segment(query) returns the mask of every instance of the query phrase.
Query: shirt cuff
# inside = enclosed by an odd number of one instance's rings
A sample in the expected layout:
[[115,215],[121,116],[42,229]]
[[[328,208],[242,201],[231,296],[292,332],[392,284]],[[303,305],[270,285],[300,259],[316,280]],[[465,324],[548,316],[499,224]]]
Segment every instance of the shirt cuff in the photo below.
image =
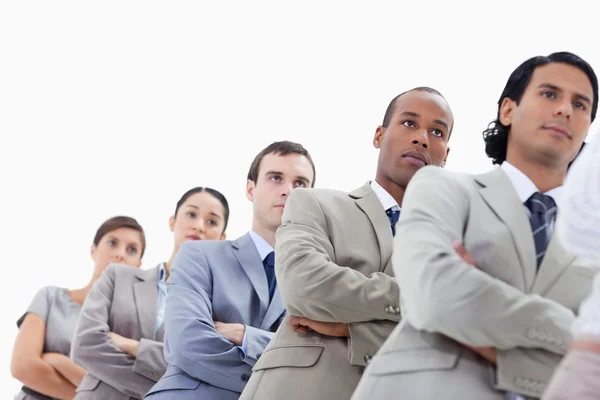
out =
[[[237,347],[243,352],[244,356],[245,357],[247,353],[247,329],[245,329],[242,345]],[[245,328],[245,325],[244,326]]]

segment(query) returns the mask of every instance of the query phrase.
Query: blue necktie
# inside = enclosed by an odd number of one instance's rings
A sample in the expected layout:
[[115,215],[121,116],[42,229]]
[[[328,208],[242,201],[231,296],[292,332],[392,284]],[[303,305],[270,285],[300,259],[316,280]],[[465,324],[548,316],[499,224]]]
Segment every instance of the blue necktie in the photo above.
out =
[[552,197],[536,191],[524,204],[530,210],[530,215],[529,217],[535,245],[537,266],[539,267],[545,253],[551,235],[551,231],[550,227],[556,216],[557,207]]
[[276,285],[276,279],[274,267],[275,261],[275,257],[274,250],[267,255],[263,261],[264,266],[267,279],[267,282],[269,290],[269,299],[272,300]]
[[393,236],[395,236],[396,230],[395,231],[395,226],[398,220],[400,215],[400,211],[392,207],[388,209],[387,208],[386,213],[390,221],[392,233]]

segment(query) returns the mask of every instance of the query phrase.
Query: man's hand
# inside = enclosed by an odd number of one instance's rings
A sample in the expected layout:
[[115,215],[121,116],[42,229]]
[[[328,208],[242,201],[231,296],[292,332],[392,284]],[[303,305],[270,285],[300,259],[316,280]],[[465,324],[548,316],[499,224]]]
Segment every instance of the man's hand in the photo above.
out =
[[109,332],[108,334],[111,338],[113,343],[117,347],[122,351],[136,358],[139,346],[139,341],[124,337],[120,335],[113,332]]
[[311,330],[326,336],[339,337],[349,337],[349,329],[348,324],[340,323],[335,323],[315,321],[304,317],[291,317],[289,321],[294,331],[298,333],[307,333]]
[[246,328],[245,325],[237,323],[223,323],[215,320],[215,327],[218,332],[225,337],[230,341],[238,346],[242,346]]
[[[495,348],[491,347],[478,347],[472,346],[462,343],[463,346],[469,349],[478,354],[494,365],[496,365],[497,359],[497,353]],[[452,243],[457,254],[467,263],[477,268],[478,268],[474,259],[472,255],[465,249],[463,245],[456,241]]]

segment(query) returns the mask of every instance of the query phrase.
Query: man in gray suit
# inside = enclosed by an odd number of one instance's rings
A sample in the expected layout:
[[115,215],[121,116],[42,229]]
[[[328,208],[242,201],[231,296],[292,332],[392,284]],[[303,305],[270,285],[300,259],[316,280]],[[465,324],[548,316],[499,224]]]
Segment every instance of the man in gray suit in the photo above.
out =
[[398,287],[391,268],[392,238],[406,186],[417,170],[426,165],[443,165],[448,153],[448,143],[454,120],[448,104],[440,93],[430,88],[420,87],[399,95],[389,104],[382,125],[377,128],[373,140],[374,147],[380,150],[375,179],[350,193],[321,189],[298,190],[291,194],[284,213],[282,226],[277,231],[277,260],[276,267],[278,282],[289,315],[254,368],[252,376],[240,399],[298,400],[303,399],[348,400],[357,385],[364,367],[400,319],[400,309]]
[[285,141],[273,143],[256,156],[248,174],[246,196],[253,204],[252,231],[234,241],[197,241],[183,243],[175,258],[168,283],[164,325],[165,333],[164,353],[168,366],[164,375],[146,396],[153,400],[178,399],[234,400],[238,398],[250,377],[252,368],[269,342],[284,317],[285,308],[277,287],[274,269],[275,230],[279,227],[286,202],[293,189],[313,186],[315,177],[314,165],[308,152],[299,144]]
[[367,369],[352,399],[465,399],[492,400],[540,397],[552,373],[571,341],[570,328],[579,304],[589,291],[596,269],[578,264],[553,235],[554,218],[561,205],[560,191],[569,164],[575,157],[596,114],[598,99],[598,80],[589,64],[574,54],[563,52],[528,59],[513,72],[499,100],[497,120],[484,132],[487,154],[501,167],[477,176],[451,172],[432,167],[423,168],[415,175],[405,195],[403,213],[398,225],[392,260],[401,290],[403,320],[395,329]]

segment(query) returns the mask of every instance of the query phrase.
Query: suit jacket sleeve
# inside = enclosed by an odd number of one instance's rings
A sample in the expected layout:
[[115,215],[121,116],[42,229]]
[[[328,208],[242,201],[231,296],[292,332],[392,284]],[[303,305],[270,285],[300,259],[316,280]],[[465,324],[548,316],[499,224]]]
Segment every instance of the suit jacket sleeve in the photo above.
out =
[[267,346],[274,335],[274,333],[256,328],[248,325],[246,325],[246,346],[247,346],[245,354],[242,351],[242,361],[253,367],[256,362]]
[[241,393],[251,372],[251,365],[242,361],[243,354],[239,348],[216,330],[212,316],[212,279],[209,265],[204,252],[196,247],[197,243],[186,242],[180,248],[174,260],[167,286],[167,293],[164,324],[165,334],[165,358],[168,364],[177,366],[191,376],[214,386]]
[[109,265],[88,294],[81,310],[72,346],[71,355],[74,362],[78,364],[95,377],[123,393],[141,400],[149,388],[153,385],[154,381],[133,371],[135,358],[125,353],[115,346],[107,333],[111,331],[108,323],[112,300],[114,295],[115,277],[115,265]]
[[[556,354],[564,354],[571,340],[570,327],[574,319],[574,313],[569,309],[553,301],[534,294],[526,294],[507,284],[466,263],[454,252],[453,241],[461,241],[469,214],[469,201],[467,181],[461,182],[457,175],[452,175],[436,167],[424,167],[416,173],[407,189],[403,202],[403,209],[397,229],[392,263],[402,290],[404,305],[403,316],[417,329],[444,334],[460,342],[476,346],[491,346],[501,350],[508,350],[516,347],[541,348]],[[550,340],[538,340],[527,332],[543,332]]]
[[326,218],[318,201],[310,189],[299,189],[291,192],[282,217],[283,222],[276,235],[276,272],[279,289],[290,315],[301,316],[320,321],[350,323],[374,320],[399,320],[399,314],[391,314],[384,310],[391,304],[399,304],[399,290],[395,279],[384,273],[376,272],[367,277],[356,270],[335,264],[335,250],[329,238],[329,231]]
[[167,366],[164,355],[163,343],[156,341],[142,338],[139,343],[138,351],[132,368],[133,372],[144,376],[156,382],[160,379],[165,372]]

